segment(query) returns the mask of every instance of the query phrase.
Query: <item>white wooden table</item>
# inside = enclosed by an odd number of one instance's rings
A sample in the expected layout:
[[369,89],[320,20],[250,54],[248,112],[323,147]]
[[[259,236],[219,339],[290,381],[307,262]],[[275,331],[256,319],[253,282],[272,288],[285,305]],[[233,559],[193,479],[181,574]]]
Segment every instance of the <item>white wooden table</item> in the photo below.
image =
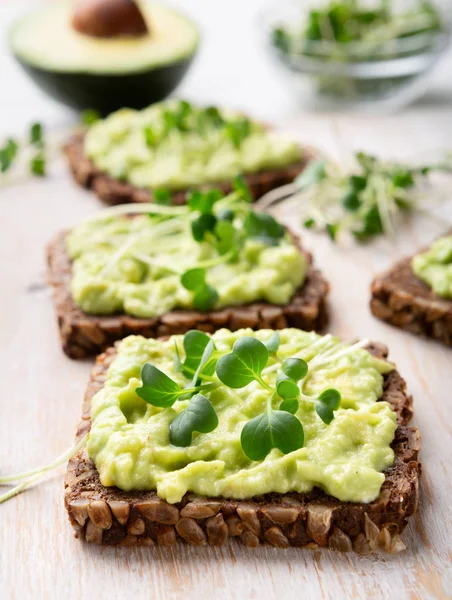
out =
[[[154,598],[166,600],[252,598],[261,600],[302,598],[327,599],[395,598],[404,600],[452,598],[452,391],[452,350],[398,331],[375,320],[368,310],[369,284],[373,275],[399,257],[414,250],[444,231],[447,225],[418,219],[401,229],[394,243],[382,241],[361,248],[336,248],[324,237],[305,234],[305,241],[331,283],[331,331],[345,338],[365,337],[386,342],[415,399],[415,421],[423,435],[423,473],[419,511],[403,535],[409,550],[397,556],[364,557],[322,551],[282,550],[266,547],[248,551],[235,544],[225,548],[193,548],[181,545],[172,550],[156,548],[104,548],[80,543],[74,539],[63,506],[62,469],[0,508],[0,599]],[[87,361],[70,361],[60,350],[50,294],[44,283],[44,245],[57,230],[72,225],[101,207],[91,194],[74,187],[61,160],[53,165],[50,178],[0,189],[0,473],[7,474],[47,463],[71,444],[91,363]],[[180,92],[194,100],[227,103],[243,107],[286,128],[301,141],[314,144],[336,156],[355,148],[393,157],[425,156],[451,145],[452,114],[445,84],[452,62],[439,69],[430,102],[425,101],[397,116],[375,117],[304,114],[264,61],[251,29],[258,1],[215,3],[204,0],[193,1],[190,9],[209,30],[201,57]],[[4,55],[0,54],[1,93],[0,100],[0,136],[22,129],[31,118],[43,118],[49,126],[71,120],[71,114],[42,98]],[[16,9],[0,5],[0,24],[5,27]],[[230,54],[226,52],[239,7],[242,15]],[[443,217],[452,222],[451,204]]]

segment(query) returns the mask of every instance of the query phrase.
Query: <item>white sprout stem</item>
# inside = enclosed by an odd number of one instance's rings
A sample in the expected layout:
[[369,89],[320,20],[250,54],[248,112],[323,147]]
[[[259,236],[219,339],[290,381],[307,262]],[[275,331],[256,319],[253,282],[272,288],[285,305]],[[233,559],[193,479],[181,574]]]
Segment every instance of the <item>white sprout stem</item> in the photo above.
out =
[[[316,347],[320,345],[326,341],[327,345],[329,343],[332,337],[331,333],[326,335],[315,340],[313,343],[299,351],[299,352],[291,358],[302,358],[306,351],[310,351]],[[280,361],[268,367],[267,367],[262,371],[262,375],[265,375],[274,371],[280,368],[281,363]]]
[[6,501],[20,493],[30,485],[44,476],[48,472],[57,468],[69,460],[86,445],[88,434],[85,434],[76,445],[67,450],[51,463],[43,467],[31,470],[30,471],[14,475],[0,478],[0,485],[18,480],[25,479],[27,480],[19,484],[0,496],[0,504]]
[[116,250],[107,262],[103,267],[97,276],[102,276],[106,274],[127,252],[136,242],[136,238],[131,234],[126,241]]
[[384,233],[388,233],[390,237],[394,237],[394,230],[391,218],[391,216],[386,196],[384,184],[382,180],[378,179],[375,183],[375,188],[376,198],[378,210],[383,226]]
[[175,273],[179,275],[183,273],[183,270],[175,267],[165,262],[154,259],[143,254],[139,252],[132,252],[132,256],[145,263],[151,266],[154,266],[166,269]]
[[[315,362],[315,367],[318,367],[328,363],[329,362],[337,359],[347,355],[356,350],[361,349],[369,344],[369,339],[364,339],[346,348],[335,354],[331,354],[326,356],[322,354],[315,358],[310,364],[311,366]],[[316,361],[316,358],[318,358],[321,360]]]

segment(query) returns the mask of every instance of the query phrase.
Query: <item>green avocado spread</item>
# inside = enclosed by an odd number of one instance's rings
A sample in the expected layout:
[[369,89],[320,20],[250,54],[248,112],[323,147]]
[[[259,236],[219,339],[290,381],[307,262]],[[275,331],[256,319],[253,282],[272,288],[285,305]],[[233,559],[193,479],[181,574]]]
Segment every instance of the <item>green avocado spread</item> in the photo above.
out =
[[452,235],[441,238],[434,242],[430,248],[425,252],[417,255],[412,259],[412,269],[416,276],[430,286],[434,293],[443,298],[452,298]]
[[[274,447],[263,461],[252,461],[244,454],[240,441],[241,430],[248,421],[265,410],[270,393],[255,381],[240,390],[220,385],[210,392],[210,400],[218,416],[218,427],[209,433],[194,433],[191,445],[184,447],[172,446],[169,440],[169,425],[188,404],[189,400],[178,400],[169,408],[161,409],[145,402],[135,391],[140,385],[141,367],[149,361],[185,388],[190,382],[175,366],[175,345],[183,359],[182,336],[174,336],[166,341],[130,336],[119,344],[118,353],[109,368],[105,385],[92,399],[92,424],[87,451],[98,469],[103,486],[117,486],[124,490],[156,490],[159,496],[172,503],[180,501],[185,492],[242,499],[268,493],[308,492],[316,486],[342,501],[370,502],[377,497],[384,479],[383,471],[394,462],[394,453],[390,446],[396,430],[396,416],[388,403],[378,400],[383,394],[383,374],[391,372],[392,366],[359,348],[351,348],[329,335],[323,337],[295,329],[280,330],[280,345],[276,355],[272,355],[261,376],[271,385],[276,377],[275,363],[288,357],[301,357],[309,364],[309,373],[303,385],[304,396],[295,415],[304,427],[304,446],[286,455]],[[330,424],[321,421],[307,396],[318,394],[326,388],[336,388],[341,394],[341,404]],[[217,351],[229,353],[235,341],[244,336],[254,337],[261,341],[267,341],[273,332],[269,330],[253,331],[249,329],[233,332],[223,329],[212,335]]]
[[86,154],[98,168],[114,177],[142,188],[166,188],[174,190],[229,180],[239,174],[247,174],[286,166],[298,162],[301,157],[301,150],[295,142],[278,133],[268,130],[262,125],[234,112],[220,111],[214,107],[199,108],[182,101],[171,100],[139,111],[122,109],[93,125],[87,133],[84,146]]
[[[207,283],[215,289],[218,296],[214,304],[204,309],[246,304],[260,300],[279,305],[287,304],[298,287],[304,282],[307,265],[306,259],[287,234],[271,246],[265,239],[248,237],[231,260],[226,262],[214,246],[206,241],[195,242],[191,230],[191,224],[184,213],[171,219],[148,215],[140,215],[129,218],[122,216],[105,217],[100,220],[88,221],[73,229],[66,239],[68,253],[73,260],[71,290],[75,302],[84,312],[98,315],[124,313],[142,318],[150,318],[178,309],[203,309],[193,304],[194,293],[182,285],[181,276],[185,271],[197,267],[205,267]],[[162,207],[168,211],[187,210],[182,208]]]

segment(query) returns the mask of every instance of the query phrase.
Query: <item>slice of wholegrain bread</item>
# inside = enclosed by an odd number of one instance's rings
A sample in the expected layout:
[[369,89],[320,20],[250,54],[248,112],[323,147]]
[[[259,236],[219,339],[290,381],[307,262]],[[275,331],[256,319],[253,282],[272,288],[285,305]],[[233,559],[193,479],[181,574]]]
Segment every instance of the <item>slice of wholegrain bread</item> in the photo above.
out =
[[[381,550],[396,552],[405,548],[400,535],[417,506],[418,494],[420,437],[417,429],[406,426],[412,415],[412,398],[407,395],[405,382],[396,370],[385,376],[382,400],[389,402],[396,413],[398,425],[392,446],[395,452],[395,462],[385,473],[385,479],[379,497],[369,504],[344,503],[316,488],[309,494],[290,493],[283,495],[275,493],[243,501],[221,498],[205,498],[188,493],[178,504],[170,504],[159,498],[155,492],[125,492],[115,487],[104,488],[93,463],[88,457],[85,449],[70,460],[65,480],[65,503],[76,537],[93,543],[150,546],[157,544],[167,546],[182,540],[194,545],[222,545],[230,538],[238,538],[245,546],[254,547],[265,543],[284,548],[291,546],[316,548],[320,546],[343,551],[367,552]],[[78,440],[89,431],[91,399],[103,386],[108,367],[116,355],[116,350],[111,348],[97,358],[85,396],[82,419],[77,432]],[[382,359],[387,356],[387,348],[378,344],[371,344],[368,350]]]
[[394,265],[391,269],[375,278],[371,285],[371,296],[370,307],[373,314],[380,319],[398,327],[416,334],[432,338],[452,347],[452,300],[445,299],[438,296],[422,281],[416,277],[411,267],[412,256],[402,260]]
[[321,331],[327,323],[327,298],[329,286],[319,271],[312,266],[312,257],[300,247],[298,238],[294,238],[309,262],[307,274],[304,284],[298,289],[288,305],[278,306],[263,302],[257,302],[246,305],[229,307],[205,312],[190,310],[176,310],[154,318],[139,318],[124,314],[101,316],[90,315],[82,312],[75,303],[71,294],[70,287],[72,272],[72,262],[66,250],[65,239],[67,233],[60,233],[47,248],[48,280],[54,291],[54,298],[61,341],[64,352],[71,358],[80,358],[97,354],[112,345],[115,341],[132,334],[153,338],[186,332],[191,329],[199,329],[210,333],[224,327],[235,330],[246,327],[280,329],[287,327],[294,327],[310,331]]
[[[153,201],[152,191],[147,190],[119,180],[99,170],[89,158],[84,155],[84,133],[80,132],[72,136],[63,148],[72,174],[77,183],[85,188],[92,189],[101,200],[110,205],[122,204],[131,202],[140,203]],[[309,162],[315,158],[314,151],[307,149],[303,149],[303,158],[298,162],[288,166],[246,175],[243,177],[249,187],[252,197],[257,199],[269,191],[280,186],[290,183],[299,175]],[[232,181],[224,181],[199,187],[198,189],[219,188],[225,195],[233,191]],[[173,193],[173,203],[177,205],[184,204],[188,189]]]

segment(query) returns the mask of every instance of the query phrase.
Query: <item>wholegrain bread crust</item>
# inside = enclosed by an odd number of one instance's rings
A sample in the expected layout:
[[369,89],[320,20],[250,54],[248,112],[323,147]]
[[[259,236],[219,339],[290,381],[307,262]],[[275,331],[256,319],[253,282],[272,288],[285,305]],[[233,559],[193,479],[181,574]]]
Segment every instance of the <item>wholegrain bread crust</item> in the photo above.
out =
[[[115,341],[134,334],[151,338],[183,333],[191,329],[198,329],[211,333],[223,327],[233,330],[249,327],[256,329],[266,328],[279,329],[287,327],[295,327],[300,329],[321,331],[327,323],[327,298],[329,286],[319,271],[311,265],[311,256],[300,248],[310,262],[305,281],[295,294],[287,306],[278,306],[263,302],[257,302],[246,305],[230,307],[204,312],[199,312],[192,310],[176,310],[155,318],[138,318],[124,314],[103,316],[96,316],[83,313],[74,302],[70,289],[72,273],[72,262],[66,250],[65,239],[67,233],[60,233],[47,248],[48,280],[54,291],[54,299],[61,341],[64,352],[71,358],[81,358],[99,353],[112,345]],[[294,237],[298,245],[298,239]]]
[[[129,203],[145,203],[153,201],[152,191],[147,190],[119,180],[112,177],[98,169],[95,165],[84,153],[84,132],[79,132],[71,137],[63,148],[72,174],[77,183],[85,188],[92,189],[101,200],[110,205]],[[298,162],[288,166],[261,172],[245,175],[244,179],[249,187],[252,197],[256,199],[275,188],[292,182],[315,156],[312,150],[303,149],[303,158]],[[213,187],[220,189],[223,193],[228,194],[233,190],[231,181],[199,186],[201,190]],[[187,189],[173,193],[173,203],[177,205],[185,204]]]
[[371,300],[370,305],[372,313],[378,318],[398,327],[416,334],[435,339],[448,346],[452,346],[452,300],[445,299],[438,296],[422,281],[416,277],[411,268],[412,257],[404,259],[396,264],[388,271],[376,277],[371,285]]
[[[274,493],[244,501],[221,498],[205,498],[189,493],[178,504],[170,504],[159,498],[155,492],[124,492],[115,487],[105,487],[101,484],[97,470],[84,449],[70,460],[65,480],[65,503],[76,537],[93,543],[151,546],[155,544],[168,546],[182,540],[194,545],[223,545],[231,538],[239,539],[245,546],[253,547],[264,543],[283,548],[291,546],[315,548],[320,547],[363,553],[382,550],[395,553],[406,548],[399,537],[407,522],[407,518],[415,512],[418,500],[418,493],[420,437],[417,429],[406,425],[412,414],[412,398],[406,394],[406,384],[396,370],[385,377],[382,400],[389,402],[397,414],[398,425],[392,446],[395,452],[395,462],[385,473],[385,479],[379,496],[374,502],[367,504],[341,502],[316,488],[309,494],[290,493],[283,495]],[[97,358],[85,396],[82,420],[77,431],[77,440],[86,434],[91,426],[90,415],[91,399],[104,385],[108,367],[117,354],[114,347]],[[373,343],[368,350],[380,357],[387,357],[387,348]]]

